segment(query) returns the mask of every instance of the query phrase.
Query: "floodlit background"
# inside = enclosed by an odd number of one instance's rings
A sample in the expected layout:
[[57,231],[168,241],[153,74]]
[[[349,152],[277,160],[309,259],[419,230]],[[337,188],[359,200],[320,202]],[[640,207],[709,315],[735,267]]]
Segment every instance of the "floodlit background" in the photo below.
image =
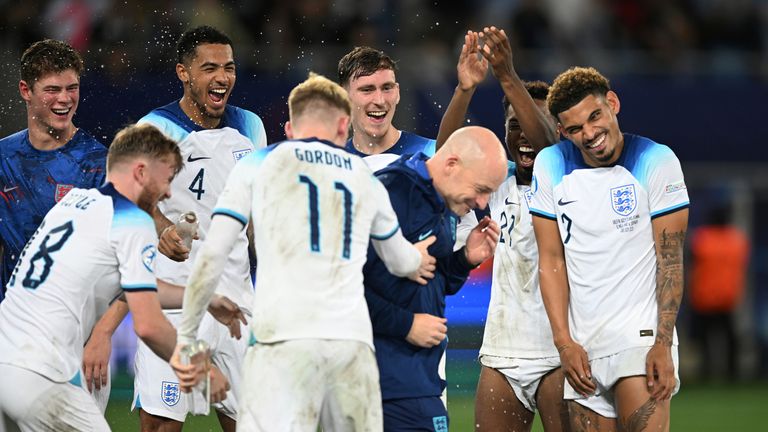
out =
[[[18,93],[18,58],[25,47],[44,36],[67,40],[86,56],[77,123],[107,145],[118,128],[181,96],[181,87],[174,74],[175,40],[184,29],[203,24],[215,26],[232,36],[238,71],[237,85],[229,102],[255,111],[264,120],[270,142],[283,139],[282,124],[287,119],[286,94],[312,70],[334,78],[337,60],[355,45],[369,45],[384,50],[398,62],[402,100],[395,116],[396,127],[434,138],[443,112],[456,83],[455,66],[465,30],[494,25],[505,29],[513,44],[515,67],[523,78],[550,80],[571,65],[594,66],[609,77],[623,104],[619,120],[623,131],[642,134],[670,146],[681,160],[692,202],[689,233],[704,224],[713,209],[724,209],[732,224],[745,232],[751,246],[744,290],[733,311],[737,347],[729,348],[718,333],[707,354],[701,352],[697,337],[703,331],[686,295],[678,320],[683,388],[672,404],[673,430],[758,430],[767,426],[758,410],[768,405],[768,227],[768,153],[765,145],[768,83],[768,2],[757,0],[455,0],[450,2],[434,0],[301,0],[245,2],[228,1],[0,0],[0,94],[0,137],[25,128],[25,110]],[[478,369],[476,360],[489,296],[490,266],[489,262],[475,272],[461,293],[449,299],[448,315],[450,331],[448,375],[452,430],[472,429],[472,407]],[[136,417],[127,415],[135,342],[129,325],[124,325],[114,341],[113,368],[115,383],[109,417],[115,429],[135,430]],[[491,75],[476,93],[467,122],[491,128],[503,139],[502,93]],[[725,359],[729,351],[735,353],[736,371],[729,375]],[[704,377],[701,365],[710,360],[711,374]],[[193,429],[213,427],[203,420]],[[689,269],[694,259],[691,253],[686,263]]]

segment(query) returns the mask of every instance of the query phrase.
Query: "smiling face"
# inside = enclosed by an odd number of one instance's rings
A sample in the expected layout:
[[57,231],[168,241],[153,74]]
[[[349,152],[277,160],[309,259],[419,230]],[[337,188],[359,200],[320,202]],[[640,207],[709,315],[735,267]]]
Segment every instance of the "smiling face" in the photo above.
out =
[[581,152],[586,163],[592,167],[607,166],[612,164],[620,157],[623,146],[623,137],[619,129],[617,117],[620,108],[620,104],[617,96],[613,91],[608,91],[605,96],[590,94],[585,97],[578,103],[558,115],[560,129],[564,136],[575,144]]
[[213,128],[217,127],[224,113],[227,102],[236,81],[236,69],[233,57],[232,46],[223,44],[202,44],[196,47],[194,57],[185,64],[177,64],[177,75],[184,84],[184,96],[181,102],[181,106],[185,113],[196,123],[206,128]]
[[[533,166],[536,155],[533,147],[526,138],[525,134],[522,130],[513,107],[509,104],[505,115],[506,121],[505,127],[506,133],[506,141],[507,150],[515,165],[518,176],[522,179],[524,184],[530,184],[532,176]],[[548,113],[545,100],[537,99],[532,99],[539,109],[548,116]]]
[[50,73],[31,83],[23,80],[19,83],[20,94],[27,104],[28,122],[29,127],[44,131],[58,139],[69,139],[74,132],[74,126],[72,120],[78,106],[80,82],[78,74],[71,68],[58,73]]
[[380,69],[372,74],[355,78],[350,81],[347,89],[352,103],[352,124],[355,137],[362,140],[359,145],[367,144],[371,142],[380,142],[387,134],[394,135],[398,132],[391,126],[396,107],[400,99],[399,86],[395,79],[395,72],[390,69]]

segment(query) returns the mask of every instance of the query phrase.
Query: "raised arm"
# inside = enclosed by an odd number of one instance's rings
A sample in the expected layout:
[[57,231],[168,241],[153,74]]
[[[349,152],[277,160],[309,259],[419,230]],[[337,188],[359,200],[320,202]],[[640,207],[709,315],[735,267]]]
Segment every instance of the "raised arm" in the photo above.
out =
[[488,67],[487,61],[479,55],[478,32],[467,31],[457,66],[458,84],[442,118],[436,141],[436,152],[441,147],[452,133],[462,127],[472,97],[478,84],[483,81],[487,73]]
[[675,386],[674,368],[671,353],[675,325],[683,293],[683,249],[688,219],[688,208],[653,219],[652,224],[657,262],[656,298],[658,306],[658,322],[655,343],[648,353],[646,362],[648,386],[653,398],[658,400],[669,399]]
[[504,31],[493,26],[484,28],[480,35],[484,43],[481,53],[490,65],[493,74],[499,82],[506,97],[512,106],[522,129],[535,151],[539,151],[543,148],[558,141],[558,137],[554,122],[549,118],[548,114],[538,109],[515,70],[513,62],[513,53],[508,39]]
[[563,372],[570,385],[578,392],[583,395],[593,394],[595,387],[591,380],[591,373],[587,355],[583,347],[573,340],[570,333],[568,317],[569,289],[564,250],[558,228],[557,221],[533,214],[532,220],[539,253],[539,281],[541,293],[552,330],[554,342],[560,355]]

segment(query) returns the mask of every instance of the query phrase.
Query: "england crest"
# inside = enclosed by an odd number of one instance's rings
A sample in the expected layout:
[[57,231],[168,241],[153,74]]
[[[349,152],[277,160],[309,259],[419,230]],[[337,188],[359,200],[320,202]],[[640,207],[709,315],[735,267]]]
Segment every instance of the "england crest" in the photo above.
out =
[[630,184],[610,189],[610,191],[613,210],[618,214],[622,216],[627,216],[635,210],[637,202],[634,185]]
[[178,383],[173,382],[163,381],[162,384],[161,394],[161,398],[166,405],[171,406],[175,406],[179,402],[180,398],[180,388]]
[[56,185],[55,196],[55,202],[59,202],[68,192],[74,188],[74,185],[66,184],[58,184]]

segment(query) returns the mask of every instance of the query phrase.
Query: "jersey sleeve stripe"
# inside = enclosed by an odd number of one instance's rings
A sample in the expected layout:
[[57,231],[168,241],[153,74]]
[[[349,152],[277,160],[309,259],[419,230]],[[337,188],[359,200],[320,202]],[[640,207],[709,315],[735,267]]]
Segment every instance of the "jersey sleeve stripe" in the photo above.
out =
[[655,219],[655,218],[670,214],[675,212],[689,207],[689,201],[684,203],[678,204],[674,206],[670,207],[651,213],[651,219]]
[[396,234],[400,227],[398,223],[392,231],[386,234],[382,235],[376,235],[372,233],[370,235],[371,238],[375,240],[386,240],[390,238]]
[[240,222],[245,226],[248,224],[248,218],[234,211],[226,209],[221,208],[217,208],[212,211],[212,216],[217,215],[221,215],[230,217]]
[[139,285],[125,285],[121,287],[124,291],[136,292],[147,291],[157,291],[157,289],[156,285],[148,285],[143,284]]
[[556,221],[557,219],[556,215],[542,211],[537,209],[531,208],[530,210],[530,214],[536,216]]

